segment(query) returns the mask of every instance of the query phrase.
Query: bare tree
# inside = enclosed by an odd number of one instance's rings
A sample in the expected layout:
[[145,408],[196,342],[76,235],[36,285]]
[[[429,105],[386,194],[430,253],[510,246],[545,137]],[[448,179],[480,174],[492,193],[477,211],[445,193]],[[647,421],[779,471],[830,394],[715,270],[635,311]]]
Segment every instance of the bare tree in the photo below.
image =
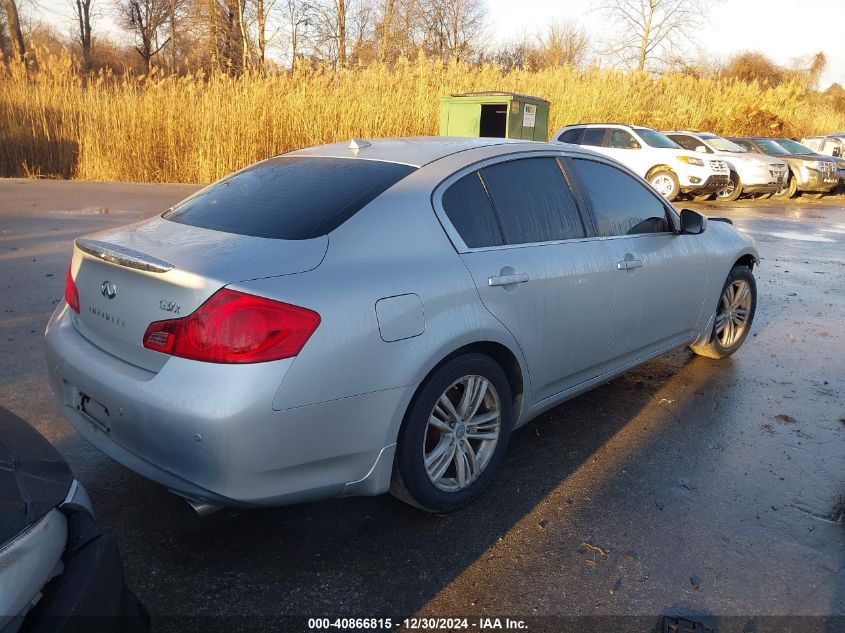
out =
[[160,52],[170,41],[169,36],[161,44],[157,44],[160,30],[169,22],[171,6],[171,0],[116,0],[119,18],[124,28],[133,32],[137,41],[135,49],[142,58],[145,73],[150,71],[152,58]]
[[297,59],[302,58],[303,50],[310,28],[314,21],[312,14],[312,6],[304,0],[283,0],[282,11],[287,39],[291,65],[295,64]]
[[94,8],[95,0],[71,0],[71,5],[73,13],[74,25],[74,35],[79,44],[81,49],[82,65],[81,69],[83,73],[88,73],[91,67],[91,39],[92,9]]
[[20,18],[15,0],[5,0],[4,4],[5,8],[6,19],[15,54],[21,62],[25,61],[26,48],[21,27]]
[[612,51],[626,64],[641,71],[645,70],[648,63],[654,59],[659,59],[663,53],[689,40],[695,27],[701,23],[706,14],[712,13],[714,4],[721,0],[597,0],[597,7],[606,14],[619,30],[619,35]]
[[486,28],[487,10],[483,0],[427,0],[421,4],[426,30],[426,42],[428,51],[445,59],[464,60],[476,53]]
[[536,69],[553,66],[565,66],[578,67],[584,65],[589,49],[589,38],[585,31],[573,23],[567,22],[557,22],[548,26],[545,32],[537,38],[538,45],[533,53],[529,55],[529,61],[532,67]]

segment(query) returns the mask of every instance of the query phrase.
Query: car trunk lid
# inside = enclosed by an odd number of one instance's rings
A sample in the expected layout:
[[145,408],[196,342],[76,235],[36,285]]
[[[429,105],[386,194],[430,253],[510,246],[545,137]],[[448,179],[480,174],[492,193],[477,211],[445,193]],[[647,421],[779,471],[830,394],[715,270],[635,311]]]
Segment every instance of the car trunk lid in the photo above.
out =
[[143,336],[151,322],[187,316],[219,289],[231,283],[304,272],[316,268],[324,257],[328,244],[327,236],[303,240],[279,240],[229,233],[177,223],[157,217],[146,221],[78,239],[75,244],[71,270],[79,294],[80,312],[73,319],[76,329],[91,342],[110,354],[151,371],[158,371],[169,357],[143,347]]

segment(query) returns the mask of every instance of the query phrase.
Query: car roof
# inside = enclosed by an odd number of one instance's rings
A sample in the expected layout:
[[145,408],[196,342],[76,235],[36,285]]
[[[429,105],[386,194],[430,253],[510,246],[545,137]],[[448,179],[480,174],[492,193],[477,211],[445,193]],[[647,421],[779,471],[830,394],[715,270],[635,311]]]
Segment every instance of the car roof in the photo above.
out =
[[354,139],[354,143],[358,145],[358,149],[350,148],[350,141],[305,148],[285,155],[290,156],[303,156],[363,159],[397,163],[420,167],[445,157],[468,150],[505,145],[513,146],[515,150],[522,146],[535,149],[547,144],[516,139],[492,138],[436,137],[431,136],[381,139]]

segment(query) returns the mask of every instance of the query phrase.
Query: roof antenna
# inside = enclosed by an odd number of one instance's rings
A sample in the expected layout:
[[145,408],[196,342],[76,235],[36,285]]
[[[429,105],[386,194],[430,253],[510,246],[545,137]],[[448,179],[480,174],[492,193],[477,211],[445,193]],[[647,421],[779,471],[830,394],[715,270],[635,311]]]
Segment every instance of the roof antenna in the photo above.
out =
[[354,138],[352,138],[348,146],[348,149],[357,151],[358,150],[367,147],[371,145],[371,143],[365,140]]

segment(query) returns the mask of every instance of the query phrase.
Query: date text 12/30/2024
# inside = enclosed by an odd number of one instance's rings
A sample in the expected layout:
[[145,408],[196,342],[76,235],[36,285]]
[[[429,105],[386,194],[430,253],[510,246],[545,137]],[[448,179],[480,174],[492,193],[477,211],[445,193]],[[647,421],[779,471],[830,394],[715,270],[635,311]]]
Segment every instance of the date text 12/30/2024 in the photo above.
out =
[[417,631],[494,630],[501,630],[528,631],[528,625],[523,620],[503,617],[449,618],[429,618],[424,617],[399,619],[385,618],[308,618],[308,629],[314,631],[322,631],[339,630],[346,631],[359,630],[363,631],[400,629]]

